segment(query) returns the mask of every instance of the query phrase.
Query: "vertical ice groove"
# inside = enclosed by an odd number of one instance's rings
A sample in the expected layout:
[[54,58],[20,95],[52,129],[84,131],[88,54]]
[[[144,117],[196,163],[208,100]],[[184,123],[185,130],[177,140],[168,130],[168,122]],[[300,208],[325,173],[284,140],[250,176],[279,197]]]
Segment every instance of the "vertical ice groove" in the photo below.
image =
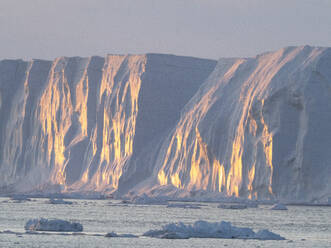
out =
[[222,192],[224,191],[226,179],[225,178],[225,173],[224,166],[220,164],[220,162],[216,159],[214,157],[213,166],[212,175],[212,179],[211,183],[212,187],[211,190],[218,192]]
[[[200,133],[198,126],[210,109],[215,101],[215,94],[221,85],[211,85],[211,87],[209,88],[198,102],[193,102],[192,109],[187,112],[180,121],[173,135],[170,143],[168,147],[164,162],[158,174],[159,182],[162,185],[168,182],[167,177],[172,179],[178,175],[182,175],[182,179],[170,181],[176,187],[178,187],[178,180],[189,190],[203,189],[205,190],[210,189],[221,192],[226,183],[224,166],[216,159],[209,157],[208,146],[204,141]],[[225,83],[232,78],[233,74],[243,61],[241,60],[233,64],[234,61],[229,61],[229,65],[225,65],[229,71],[221,69],[219,73],[224,75],[225,79],[222,83]],[[188,170],[190,174],[184,172]]]
[[[76,92],[76,96],[75,111],[80,114],[79,115],[79,120],[81,128],[81,132],[82,136],[86,137],[88,135],[87,132],[87,127],[88,123],[87,116],[87,105],[89,89],[88,69],[88,65],[83,70],[83,74],[76,87],[75,94]],[[89,65],[91,59],[90,57],[88,61]]]
[[102,77],[99,98],[99,102],[103,97],[105,100],[105,105],[103,111],[103,128],[102,135],[103,139],[102,144],[100,161],[99,166],[93,180],[96,186],[100,188],[107,186],[112,186],[115,190],[118,186],[118,181],[122,174],[122,168],[125,162],[132,154],[133,141],[135,134],[135,127],[138,110],[138,100],[141,83],[141,77],[144,72],[146,60],[145,56],[109,56],[104,67]]
[[48,159],[50,162],[53,156],[54,160],[54,165],[51,179],[53,183],[65,184],[65,175],[64,171],[65,167],[65,157],[64,153],[65,151],[64,138],[66,133],[70,127],[71,123],[71,116],[73,112],[73,108],[71,100],[71,94],[67,79],[64,70],[67,62],[65,58],[58,58],[53,63],[49,77],[46,90],[41,98],[39,106],[40,110],[40,120],[43,126],[43,131],[46,137],[48,137],[47,143],[48,145]]

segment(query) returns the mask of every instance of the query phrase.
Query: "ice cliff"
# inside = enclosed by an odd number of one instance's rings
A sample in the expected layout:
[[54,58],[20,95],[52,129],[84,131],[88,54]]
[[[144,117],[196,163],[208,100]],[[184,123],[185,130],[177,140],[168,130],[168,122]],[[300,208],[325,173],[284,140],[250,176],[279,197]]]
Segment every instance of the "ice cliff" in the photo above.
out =
[[[163,135],[175,125],[180,115],[180,111],[215,67],[216,61],[168,55],[148,54],[123,56],[111,55],[104,58],[100,57],[82,58],[77,57],[69,58],[61,57],[52,62],[37,60],[27,62],[19,60],[4,60],[0,62],[0,183],[3,189],[9,186],[16,191],[24,191],[38,187],[42,190],[54,190],[53,185],[61,186],[54,189],[65,191],[69,188],[76,190],[116,190],[124,168],[142,153],[159,142]],[[143,164],[139,170],[141,179],[148,174]],[[138,173],[135,182],[140,180]]]
[[36,60],[29,62],[3,60],[0,65],[0,182],[3,188],[12,185],[17,191],[39,186],[47,191],[47,185],[60,185],[61,190],[103,190],[116,191],[120,194],[128,193],[161,192],[165,189],[192,192],[198,191],[219,192],[229,196],[239,196],[255,199],[274,199],[304,201],[318,201],[331,196],[331,126],[331,49],[304,46],[285,48],[275,52],[264,53],[253,58],[233,59],[220,59],[215,67],[215,61],[166,55],[116,56],[81,58],[60,58],[52,62]]
[[240,59],[221,59],[213,72],[184,109],[180,120],[164,142],[156,160],[155,177],[161,185],[171,184],[176,187],[192,190],[221,191],[229,195],[242,196],[254,199],[261,198],[313,201],[331,194],[331,129],[330,125],[331,117],[331,48],[290,47],[260,55],[254,58]]

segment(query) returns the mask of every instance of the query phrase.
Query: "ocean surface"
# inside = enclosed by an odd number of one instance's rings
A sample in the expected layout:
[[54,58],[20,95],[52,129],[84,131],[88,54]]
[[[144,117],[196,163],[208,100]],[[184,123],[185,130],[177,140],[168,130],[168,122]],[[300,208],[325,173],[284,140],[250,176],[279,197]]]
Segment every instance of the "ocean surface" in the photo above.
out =
[[[217,208],[218,203],[200,203],[204,205],[199,209],[168,208],[164,205],[126,205],[114,200],[72,200],[74,205],[53,205],[47,203],[48,199],[33,199],[25,202],[15,203],[8,198],[0,198],[0,237],[0,247],[21,247],[28,248],[45,247],[49,248],[70,247],[82,247],[86,248],[97,247],[191,247],[279,247],[331,247],[331,207],[288,206],[289,211],[277,211],[269,210],[270,206],[263,205],[256,208],[251,208],[240,210],[221,209]],[[284,241],[270,241],[227,239],[200,239],[196,238],[184,240],[168,240],[144,237],[134,238],[107,238],[102,236],[109,232],[115,232],[119,234],[133,234],[141,236],[145,232],[151,229],[160,229],[162,225],[172,222],[192,223],[198,220],[205,220],[210,222],[229,221],[236,226],[253,228],[255,232],[259,229],[268,229],[286,238]],[[81,223],[85,229],[82,234],[63,233],[25,234],[24,226],[27,220],[38,217],[63,219]],[[3,233],[6,229],[15,233]]]

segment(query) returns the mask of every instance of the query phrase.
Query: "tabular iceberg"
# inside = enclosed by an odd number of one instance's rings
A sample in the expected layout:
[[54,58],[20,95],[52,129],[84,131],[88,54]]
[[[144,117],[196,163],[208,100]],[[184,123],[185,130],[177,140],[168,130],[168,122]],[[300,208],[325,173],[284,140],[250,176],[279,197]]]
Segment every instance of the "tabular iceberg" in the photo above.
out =
[[304,46],[285,48],[275,52],[264,53],[253,58],[234,59],[220,59],[216,66],[216,61],[176,56],[155,54],[82,58],[59,58],[52,62],[37,60],[29,62],[9,60],[0,61],[0,191],[20,192],[32,189],[49,192],[96,191],[129,196],[146,193],[155,196],[164,194],[175,195],[179,192],[217,192],[224,195],[257,199],[316,202],[325,201],[331,196],[331,149],[331,49]]

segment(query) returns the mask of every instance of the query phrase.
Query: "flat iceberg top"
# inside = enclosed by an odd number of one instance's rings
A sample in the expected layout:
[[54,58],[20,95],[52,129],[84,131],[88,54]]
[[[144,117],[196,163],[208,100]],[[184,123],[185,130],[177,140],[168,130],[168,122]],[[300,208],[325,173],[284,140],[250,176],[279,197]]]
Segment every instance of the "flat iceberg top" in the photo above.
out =
[[240,227],[233,226],[230,222],[220,221],[222,222],[209,222],[200,220],[191,225],[182,223],[183,222],[175,223],[171,223],[163,226],[161,230],[151,230],[143,234],[143,236],[166,239],[177,239],[200,238],[221,238],[228,239],[232,238],[241,239],[248,239],[271,240],[285,240],[285,238],[268,230],[261,230],[256,233],[250,228]]
[[30,231],[44,231],[65,232],[79,232],[83,231],[83,226],[79,223],[72,222],[64,220],[56,219],[51,219],[51,220],[43,218],[38,218],[40,219],[30,219],[25,225],[25,230]]

